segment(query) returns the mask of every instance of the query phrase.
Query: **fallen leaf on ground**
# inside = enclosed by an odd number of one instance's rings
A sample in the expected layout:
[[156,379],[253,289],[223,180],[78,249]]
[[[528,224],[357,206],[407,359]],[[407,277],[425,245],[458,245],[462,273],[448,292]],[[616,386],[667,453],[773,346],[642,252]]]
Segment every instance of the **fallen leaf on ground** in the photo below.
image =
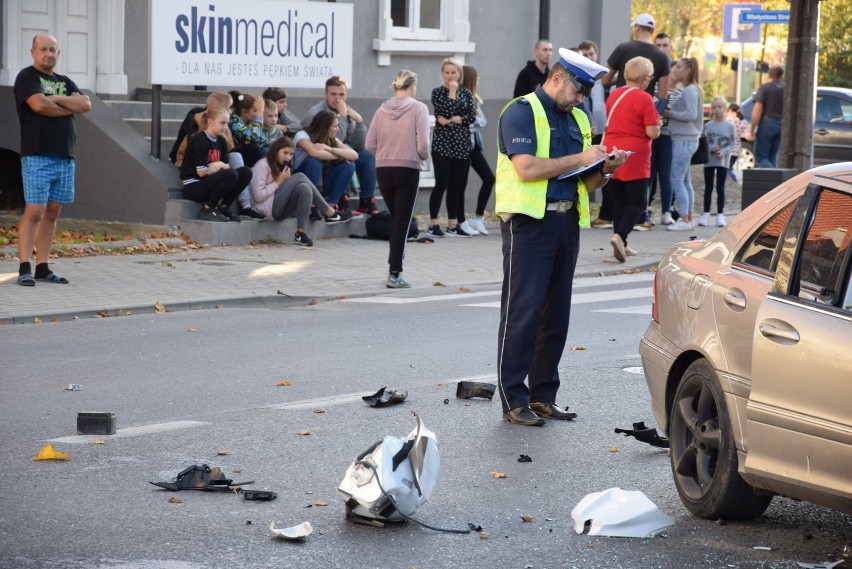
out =
[[319,303],[319,301],[315,298],[313,298],[309,303],[309,305],[315,305]]
[[325,413],[325,409],[320,408],[316,408],[311,411],[316,414],[321,414]]
[[301,436],[308,436],[312,434],[310,431],[301,431],[297,433],[297,434]]
[[177,504],[184,503],[182,502],[184,501],[179,498],[175,497],[171,497],[166,501],[169,503],[173,503]]
[[587,350],[587,348],[580,346],[570,346],[569,349],[575,351],[582,351]]
[[527,515],[522,515],[520,516],[524,523],[525,522],[531,522],[534,518],[533,516]]
[[230,455],[230,452],[226,450],[221,450],[217,452],[218,457],[219,456],[226,456]]
[[502,479],[507,477],[507,474],[503,472],[496,472],[496,471],[491,473],[491,476],[496,479]]
[[188,327],[186,331],[190,333],[194,333],[198,331],[197,330],[191,327]]
[[617,453],[619,452],[618,448],[614,447],[611,447],[609,450],[610,453]]
[[156,313],[162,313],[167,312],[167,308],[161,303],[159,301],[155,301],[155,309]]
[[460,286],[459,289],[460,292],[469,292],[470,289],[466,288],[468,287]]
[[314,505],[319,507],[323,507],[328,506],[328,503],[323,501],[316,501],[318,502],[314,502]]
[[287,381],[281,380],[283,381],[279,381],[274,385],[279,386],[289,386],[292,384],[288,381]]
[[436,282],[433,282],[433,286],[438,287],[442,287],[447,285],[443,285],[445,284],[438,281],[434,281]]
[[106,444],[105,441],[101,440],[93,440],[92,443],[94,445],[102,445]]
[[34,323],[37,324],[43,323],[42,322],[42,320],[40,318],[36,317],[34,319]]
[[60,321],[59,317],[55,316],[56,317],[53,317],[51,321],[54,323],[56,323],[60,322]]
[[437,385],[438,387],[442,387],[442,388],[447,386],[447,384],[445,383],[438,383]]
[[340,300],[344,300],[348,298],[344,295],[342,295],[338,296],[339,301]]
[[481,532],[478,532],[480,539],[487,539],[487,533],[483,531],[479,531]]
[[46,444],[32,460],[69,460],[72,458],[68,454],[57,451],[53,449],[52,445]]

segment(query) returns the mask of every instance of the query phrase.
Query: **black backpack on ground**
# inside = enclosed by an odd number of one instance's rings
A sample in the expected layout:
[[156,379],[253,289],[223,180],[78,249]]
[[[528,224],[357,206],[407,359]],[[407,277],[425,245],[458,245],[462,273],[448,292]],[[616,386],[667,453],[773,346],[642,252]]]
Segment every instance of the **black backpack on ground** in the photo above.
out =
[[[390,213],[382,210],[379,214],[371,216],[367,220],[365,224],[368,239],[389,240],[390,220]],[[415,239],[419,236],[419,231],[416,220],[412,218],[409,225],[409,229],[407,239]]]

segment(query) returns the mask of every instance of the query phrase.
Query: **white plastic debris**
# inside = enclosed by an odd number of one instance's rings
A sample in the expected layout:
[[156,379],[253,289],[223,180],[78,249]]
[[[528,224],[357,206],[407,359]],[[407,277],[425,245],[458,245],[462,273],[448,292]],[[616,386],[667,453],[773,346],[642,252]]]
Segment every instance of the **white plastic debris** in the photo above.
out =
[[435,434],[426,428],[419,416],[415,413],[416,425],[406,438],[387,436],[363,453],[348,467],[337,490],[346,498],[347,518],[367,524],[370,520],[387,521],[401,521],[429,499],[435,488],[440,464]]
[[576,533],[583,533],[588,526],[588,535],[618,537],[652,537],[667,527],[674,525],[674,519],[660,511],[641,491],[628,491],[617,488],[611,488],[606,490],[586,495],[572,510],[572,516]]
[[307,538],[313,531],[312,525],[307,521],[292,527],[284,528],[276,528],[273,520],[269,526],[270,531],[277,537],[293,541],[305,541]]
[[799,567],[810,569],[832,569],[838,565],[844,563],[844,559],[832,562],[826,561],[819,563],[814,564],[808,563],[798,562]]

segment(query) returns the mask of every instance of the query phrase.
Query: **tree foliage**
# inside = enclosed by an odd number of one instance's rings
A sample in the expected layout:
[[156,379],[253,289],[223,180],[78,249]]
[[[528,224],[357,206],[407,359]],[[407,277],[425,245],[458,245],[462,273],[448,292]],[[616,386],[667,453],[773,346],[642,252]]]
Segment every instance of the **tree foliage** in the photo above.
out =
[[[671,36],[674,55],[683,55],[691,52],[698,39],[712,37],[721,38],[723,34],[722,25],[724,6],[737,0],[633,0],[632,5],[633,16],[643,13],[653,14],[657,23],[657,31],[665,31]],[[820,0],[819,64],[818,85],[852,87],[852,3],[848,0]],[[781,25],[763,26],[762,33],[764,48],[767,44],[767,39],[773,37],[786,42],[787,26]],[[761,4],[764,10],[790,10],[790,0],[753,0],[755,4]]]

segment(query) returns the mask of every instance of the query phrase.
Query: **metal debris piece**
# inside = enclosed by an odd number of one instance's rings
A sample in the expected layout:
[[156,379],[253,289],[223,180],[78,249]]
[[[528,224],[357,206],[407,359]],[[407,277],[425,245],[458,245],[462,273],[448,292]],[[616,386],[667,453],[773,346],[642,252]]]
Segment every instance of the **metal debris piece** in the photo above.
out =
[[361,397],[370,407],[382,407],[403,402],[407,397],[407,391],[403,391],[387,390],[387,387],[383,387],[374,394],[372,395]]
[[239,486],[253,484],[255,481],[248,481],[237,483],[233,483],[232,479],[227,479],[219,467],[211,467],[203,463],[203,465],[193,465],[185,469],[178,474],[173,482],[149,482],[154,485],[171,491],[188,490],[217,491],[223,491],[228,492],[233,491]]
[[491,401],[496,389],[496,385],[491,383],[487,383],[467,381],[461,381],[457,383],[456,397],[462,399],[483,398]]
[[517,460],[518,462],[523,463],[531,463],[532,461],[531,457],[527,455],[523,454],[520,454],[519,458]]
[[268,501],[273,500],[277,498],[277,494],[272,491],[258,490],[249,489],[241,491],[245,500]]
[[668,439],[659,435],[656,428],[648,428],[642,421],[633,423],[633,429],[625,429],[615,428],[615,433],[621,433],[627,436],[633,436],[638,440],[647,444],[660,448],[669,448],[670,444]]

